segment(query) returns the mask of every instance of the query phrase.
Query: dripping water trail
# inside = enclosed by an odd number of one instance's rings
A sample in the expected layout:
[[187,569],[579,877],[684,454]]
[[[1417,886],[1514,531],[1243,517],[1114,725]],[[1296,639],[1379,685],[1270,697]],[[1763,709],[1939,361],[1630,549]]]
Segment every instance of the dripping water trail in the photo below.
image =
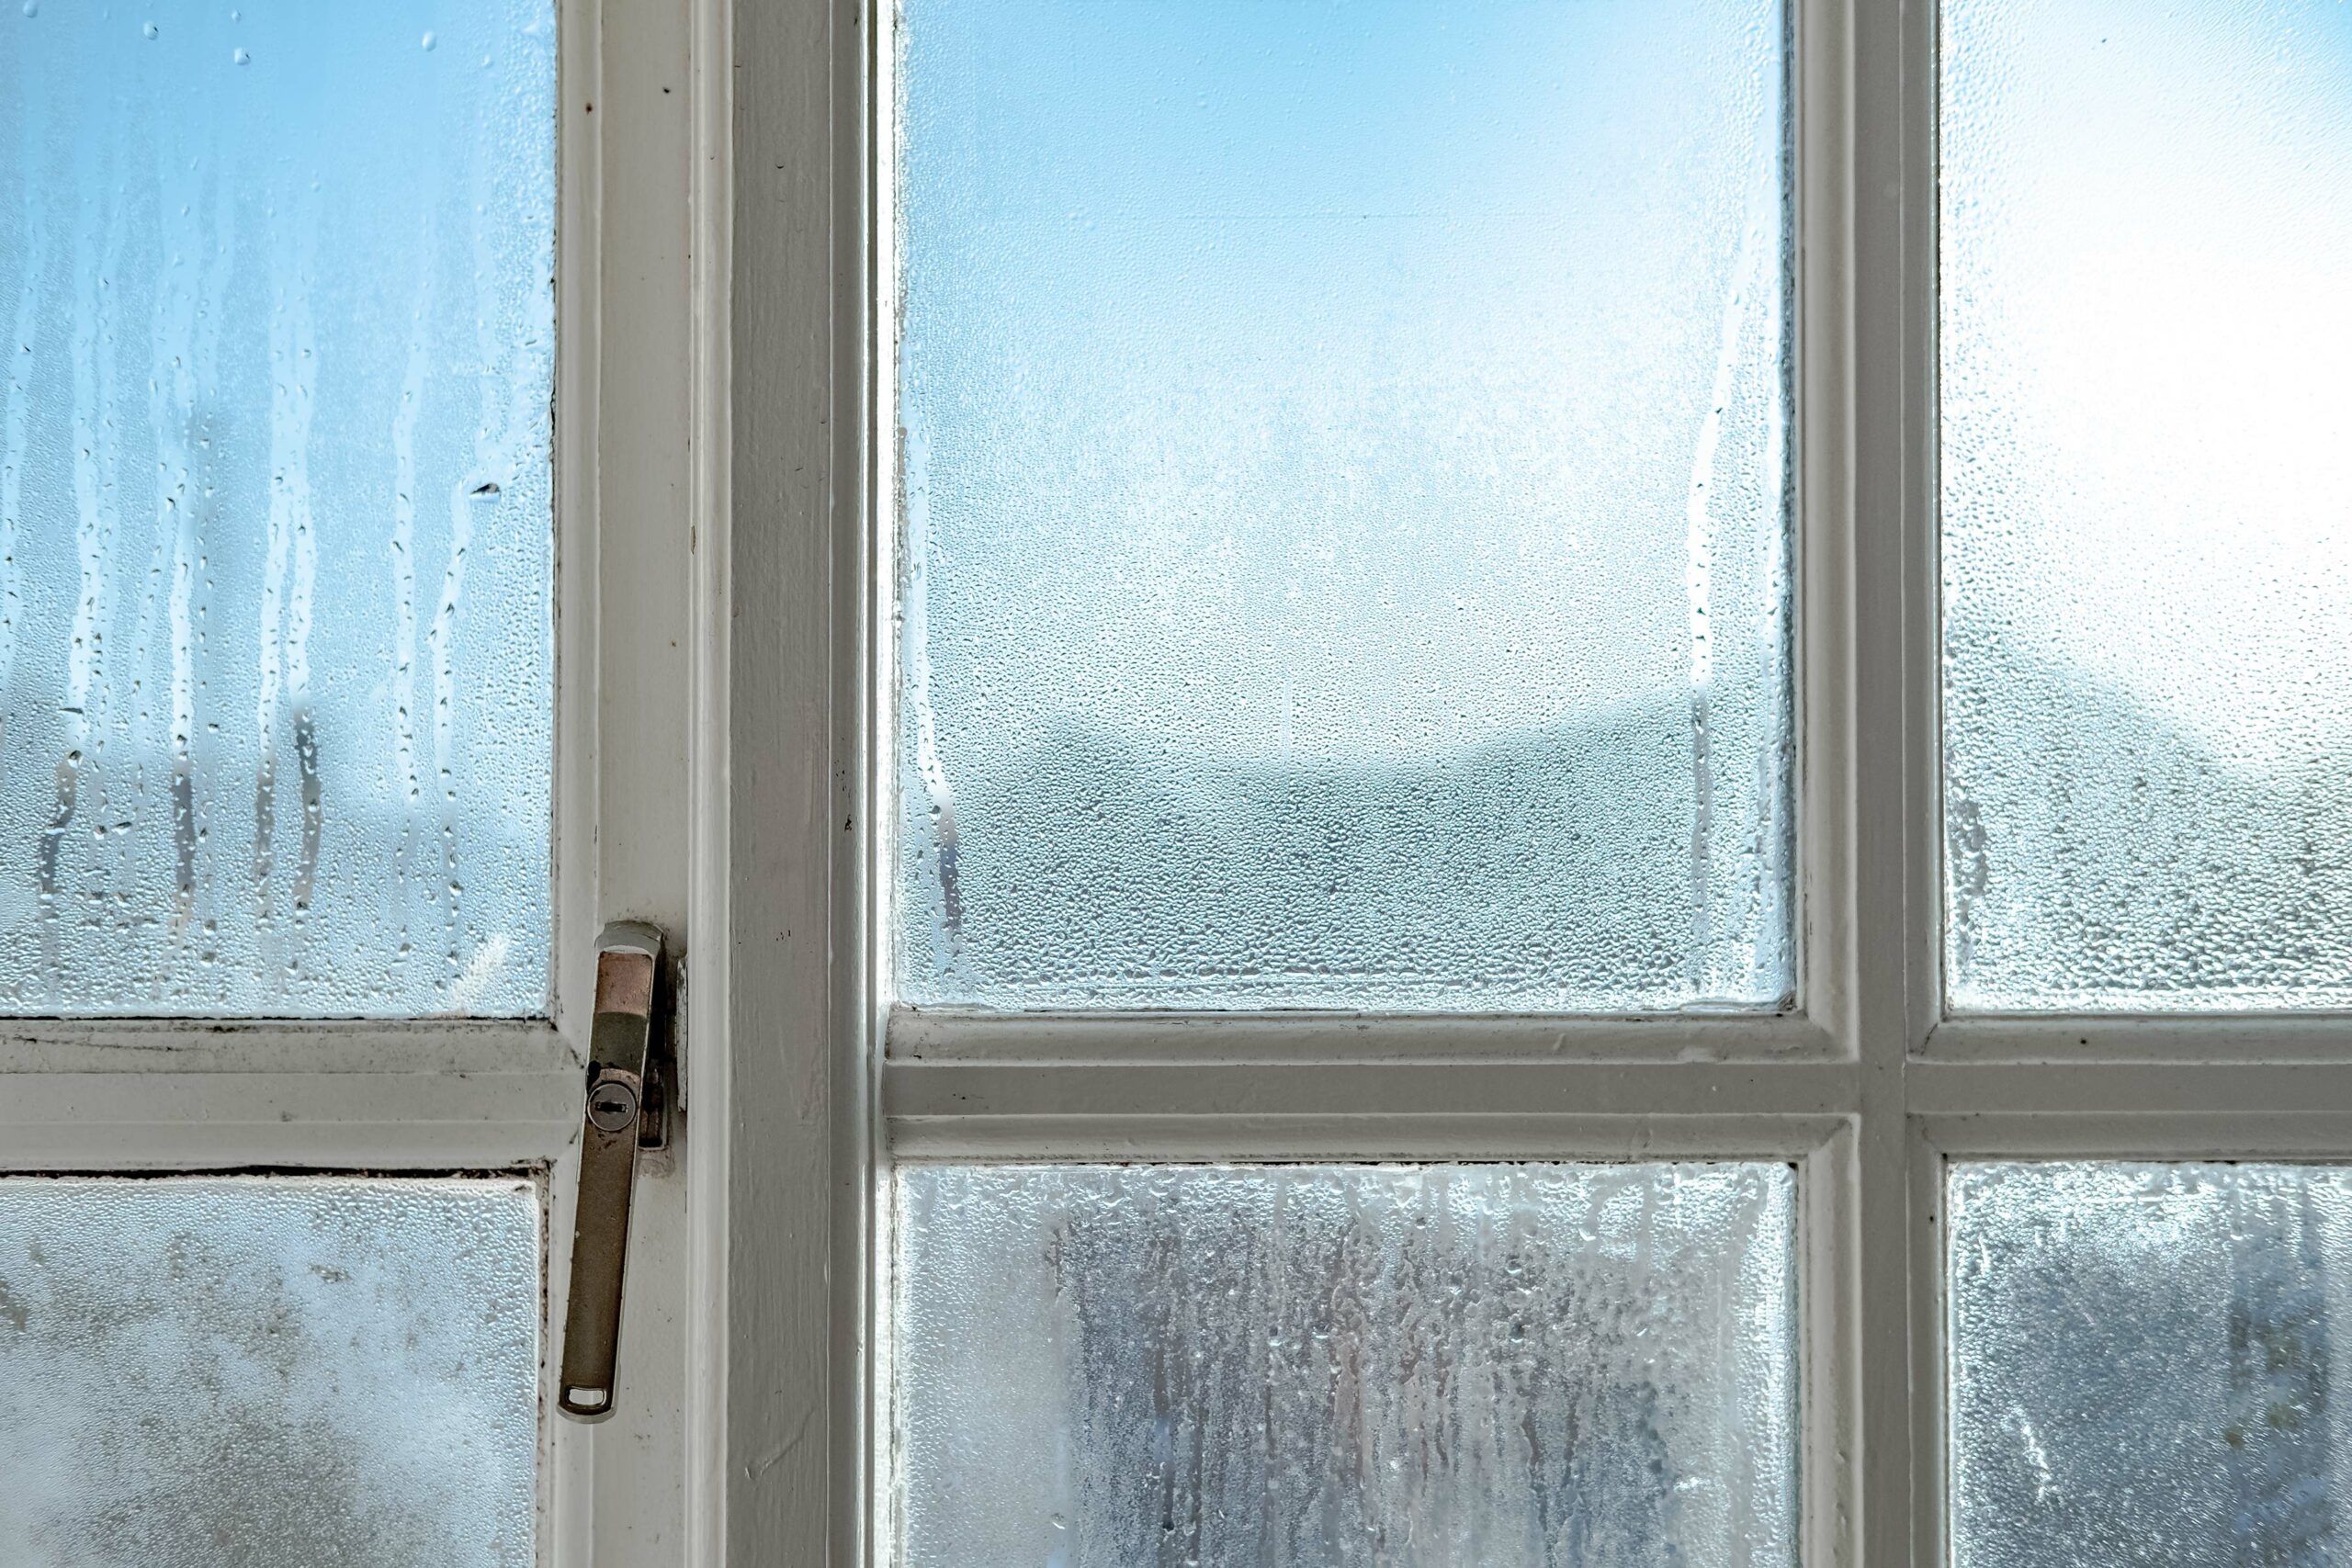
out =
[[282,686],[286,587],[291,552],[295,430],[293,345],[289,297],[296,287],[281,237],[270,236],[272,299],[269,327],[269,357],[271,382],[269,487],[266,544],[260,595],[256,710],[257,749],[253,869],[259,926],[267,934],[275,918],[275,837],[277,822],[277,719]]
[[458,834],[456,637],[477,505],[495,506],[509,466],[506,450],[508,409],[499,397],[501,377],[514,371],[497,332],[499,261],[487,220],[492,192],[492,171],[479,159],[469,168],[473,303],[477,355],[482,367],[472,469],[448,493],[449,539],[440,591],[426,639],[433,694],[432,730],[441,853],[440,896],[444,900],[442,984],[455,1010],[470,1010],[469,964],[465,947]]
[[[1757,203],[1768,221],[1772,249],[1761,265],[1765,321],[1759,339],[1769,355],[1764,464],[1765,502],[1771,512],[1761,530],[1761,575],[1774,623],[1765,676],[1777,714],[1771,729],[1776,742],[1759,749],[1752,824],[1752,933],[1747,946],[1750,976],[1773,981],[1792,1004],[1792,915],[1787,899],[1792,881],[1792,738],[1795,724],[1790,551],[1796,494],[1790,441],[1791,378],[1796,360],[1791,328],[1788,259],[1792,253],[1789,204],[1780,199],[1786,166],[1777,159],[1767,165]],[[1781,121],[1777,100],[1771,117],[1776,132]]]
[[21,605],[20,574],[15,566],[22,525],[24,471],[29,450],[32,378],[39,361],[34,350],[48,260],[49,230],[45,179],[32,172],[40,129],[46,120],[41,73],[27,71],[20,78],[21,138],[17,167],[26,170],[26,245],[13,333],[6,345],[8,377],[5,414],[0,414],[0,746],[6,746],[8,716],[6,696],[11,693]]
[[[297,919],[307,911],[316,869],[322,803],[318,791],[317,749],[310,701],[309,640],[312,630],[316,570],[312,487],[308,470],[318,373],[311,298],[315,277],[317,216],[315,200],[306,193],[300,200],[292,236],[273,236],[271,492],[262,599],[261,678],[257,708],[261,755],[256,782],[254,873],[263,930],[272,929],[277,906],[277,832],[280,809],[281,728],[290,729],[297,773],[296,802],[301,814],[297,863],[287,902]],[[278,985],[284,985],[297,960],[291,945],[300,924],[263,957],[274,961]]]
[[417,434],[428,366],[434,232],[429,204],[421,230],[417,293],[412,312],[405,368],[390,435],[394,464],[392,533],[389,550],[394,614],[393,666],[391,679],[395,763],[401,790],[400,835],[394,852],[396,899],[401,911],[402,953],[407,949],[418,825],[416,816],[423,799],[415,720],[418,622],[415,538],[417,478]]
[[49,999],[53,1007],[60,1001],[62,957],[56,907],[61,894],[61,855],[63,837],[74,815],[83,755],[78,748],[68,752],[56,765],[52,812],[41,838],[38,861],[38,895],[42,937],[43,974],[50,977]]
[[943,976],[956,974],[962,967],[962,912],[957,861],[958,835],[954,792],[942,759],[931,688],[932,674],[927,620],[929,446],[927,430],[920,417],[910,412],[900,434],[903,552],[900,641],[906,707],[913,721],[914,765],[927,804],[930,845],[934,858],[936,900],[932,913],[933,972]]
[[1695,451],[1686,505],[1686,573],[1690,654],[1688,680],[1694,808],[1690,853],[1690,946],[1686,966],[1694,996],[1709,995],[1713,929],[1713,844],[1715,788],[1712,704],[1713,677],[1713,604],[1715,542],[1713,508],[1716,459],[1740,358],[1749,295],[1754,291],[1763,255],[1764,214],[1752,211],[1741,237],[1721,322],[1714,375]]
[[[75,290],[72,317],[74,473],[76,508],[77,595],[67,652],[65,750],[56,767],[52,810],[40,856],[40,897],[42,956],[53,1002],[61,999],[63,982],[63,945],[60,907],[67,874],[63,862],[63,838],[83,805],[83,769],[95,761],[91,708],[103,695],[105,615],[108,606],[107,571],[117,474],[112,411],[116,378],[111,281],[118,272],[126,223],[123,202],[116,201],[119,127],[103,152],[85,148],[76,170]],[[102,220],[106,236],[96,255],[89,254],[88,237]]]
[[196,627],[209,590],[205,540],[217,513],[220,462],[216,443],[224,325],[234,266],[237,196],[232,139],[221,137],[215,127],[209,137],[215,152],[209,233],[197,236],[194,243],[209,246],[210,257],[196,301],[186,429],[189,479],[186,487],[188,536],[175,588],[174,613],[174,812],[180,919],[184,929],[195,919],[198,877],[198,852],[208,835],[204,807],[197,794],[198,665],[203,644]]
[[2226,1555],[2233,1562],[2283,1568],[2326,1561],[2335,1534],[2331,1486],[2334,1474],[2330,1378],[2332,1346],[2324,1236],[2310,1182],[2296,1179],[2281,1184],[2241,1177],[2233,1190],[2227,1451],[2229,1479],[2235,1495]]
[[[226,246],[217,239],[222,211],[232,201],[227,181],[216,167],[207,180],[200,173],[210,161],[202,152],[188,158],[180,147],[198,143],[217,153],[217,139],[191,127],[159,168],[160,213],[167,247],[173,254],[171,288],[158,290],[155,328],[156,372],[150,381],[153,427],[158,444],[158,548],[168,553],[169,570],[164,615],[168,636],[170,711],[168,728],[175,877],[171,933],[175,945],[185,939],[195,910],[198,830],[193,751],[197,720],[196,581],[202,555],[203,486],[209,412],[216,388],[219,325],[228,278]],[[209,223],[205,189],[178,189],[181,183],[209,186]],[[193,259],[209,250],[210,265],[196,271]]]
[[294,738],[301,819],[300,854],[291,901],[298,915],[309,909],[319,861],[323,811],[314,714],[311,706],[310,650],[317,574],[314,502],[308,464],[316,400],[317,352],[311,299],[316,269],[316,207],[309,206],[301,217],[292,325],[296,371],[295,429],[290,438],[293,578],[288,599],[287,644],[287,694]]

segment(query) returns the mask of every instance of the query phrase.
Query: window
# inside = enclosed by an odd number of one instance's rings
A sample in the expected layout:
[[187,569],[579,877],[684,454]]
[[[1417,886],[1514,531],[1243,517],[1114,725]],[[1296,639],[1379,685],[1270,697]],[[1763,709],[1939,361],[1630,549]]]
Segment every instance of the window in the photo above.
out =
[[369,1562],[555,1568],[650,1562],[648,1540],[713,1537],[686,1479],[712,1385],[684,1371],[716,1253],[712,1154],[684,1140],[645,1175],[619,1408],[599,1435],[554,1418],[599,926],[628,915],[686,932],[713,884],[708,796],[725,729],[692,721],[716,607],[707,338],[710,263],[694,257],[717,107],[695,70],[720,17],[615,0],[112,7],[50,0],[8,7],[0,53],[0,1558],[27,1564]]
[[[274,4],[143,16],[43,0],[13,10],[0,71],[0,299],[17,344],[0,395],[0,1537],[62,1562],[179,1553],[514,1564],[1379,1562],[1941,1564],[2315,1560],[2339,1553],[2335,1338],[2352,1118],[2342,649],[2352,23],[2336,0],[951,0],[392,5],[344,19]],[[595,931],[629,915],[683,944],[683,1134],[639,1178],[614,1421],[550,1420],[574,1219]]]
[[[791,1555],[920,1564],[968,1546],[1052,1562],[1688,1559],[1931,1563],[2312,1556],[2333,1539],[2332,1185],[2352,1156],[2336,700],[2342,270],[2349,36],[2334,4],[2105,7],[2084,0],[1328,7],[902,0],[879,15],[831,8],[830,58],[809,56],[815,9],[740,15],[738,267],[736,483],[782,530],[756,581],[775,614],[738,622],[738,750],[781,758],[735,804],[775,827],[763,874],[737,881],[736,1019],[790,1044],[737,1078],[739,1123],[830,1127],[736,1182],[762,1286],[732,1303],[736,1373],[737,1511]],[[1619,1375],[1611,1304],[1639,1302],[1650,1370]],[[1545,1469],[1572,1420],[1589,1466]],[[1638,1269],[1611,1238],[1656,1223]]]

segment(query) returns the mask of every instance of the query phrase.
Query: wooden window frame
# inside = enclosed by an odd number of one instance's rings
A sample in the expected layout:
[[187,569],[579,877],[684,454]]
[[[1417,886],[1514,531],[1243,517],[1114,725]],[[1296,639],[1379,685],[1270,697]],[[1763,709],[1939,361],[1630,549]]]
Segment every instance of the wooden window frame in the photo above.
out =
[[[856,0],[565,0],[563,447],[600,460],[564,469],[560,650],[560,1000],[553,1025],[10,1024],[0,1030],[6,1169],[546,1167],[558,1194],[577,1115],[581,939],[605,915],[650,913],[687,932],[686,1135],[641,1207],[619,1419],[602,1429],[550,1427],[550,1562],[871,1565],[885,1562],[881,1194],[892,1161],[972,1158],[1318,1159],[1772,1157],[1799,1168],[1803,1261],[1804,1555],[1808,1564],[1939,1564],[1946,1556],[1941,1208],[1946,1162],[1980,1157],[2352,1158],[2352,1017],[1945,1018],[1941,998],[1935,444],[1935,11],[1905,0],[1796,0],[1800,990],[1793,1012],[1749,1019],[1074,1015],[1026,1020],[892,1015],[876,983],[877,798],[886,778],[873,637],[886,609],[875,459],[877,16]],[[619,832],[641,810],[669,814],[658,832]]]
[[[535,1021],[0,1020],[0,1172],[530,1171],[548,1196],[538,1542],[545,1568],[632,1568],[719,1560],[725,1215],[725,1141],[684,1132],[639,1181],[617,1415],[604,1427],[580,1427],[552,1415],[597,930],[613,917],[651,918],[678,936],[725,929],[725,506],[724,261],[726,11],[715,0],[557,0],[559,73],[556,446],[556,671],[551,1017]],[[711,986],[688,985],[683,1023],[687,1128],[725,1123],[724,943],[713,940]]]

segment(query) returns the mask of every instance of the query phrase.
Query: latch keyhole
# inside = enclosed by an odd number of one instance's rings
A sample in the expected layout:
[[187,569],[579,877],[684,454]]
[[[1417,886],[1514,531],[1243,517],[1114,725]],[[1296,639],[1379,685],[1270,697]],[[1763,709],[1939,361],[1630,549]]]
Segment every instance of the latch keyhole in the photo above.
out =
[[605,1133],[615,1134],[634,1130],[639,1121],[639,1101],[637,1090],[624,1080],[607,1077],[591,1089],[588,1103],[588,1114],[593,1124]]

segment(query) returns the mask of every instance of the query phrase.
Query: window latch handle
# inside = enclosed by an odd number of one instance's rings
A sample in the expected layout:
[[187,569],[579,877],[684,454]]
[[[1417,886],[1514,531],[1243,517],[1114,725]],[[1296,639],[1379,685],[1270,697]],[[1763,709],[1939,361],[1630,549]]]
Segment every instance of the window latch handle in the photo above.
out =
[[647,923],[624,920],[608,925],[599,938],[594,1007],[587,1073],[574,1232],[558,1404],[563,1414],[583,1422],[600,1421],[612,1415],[630,1214],[639,1150],[666,1148],[674,1086],[662,933]]

